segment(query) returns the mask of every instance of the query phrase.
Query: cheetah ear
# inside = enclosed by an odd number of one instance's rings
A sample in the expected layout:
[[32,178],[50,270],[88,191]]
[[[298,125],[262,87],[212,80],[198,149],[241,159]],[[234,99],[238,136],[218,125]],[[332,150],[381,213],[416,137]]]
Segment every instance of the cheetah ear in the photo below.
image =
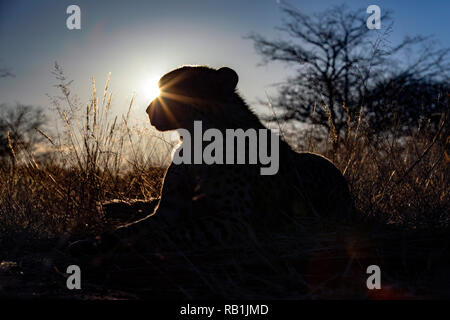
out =
[[227,67],[223,67],[217,70],[218,74],[219,83],[218,83],[221,89],[226,94],[232,93],[235,89],[238,82],[238,76],[236,72],[232,69]]

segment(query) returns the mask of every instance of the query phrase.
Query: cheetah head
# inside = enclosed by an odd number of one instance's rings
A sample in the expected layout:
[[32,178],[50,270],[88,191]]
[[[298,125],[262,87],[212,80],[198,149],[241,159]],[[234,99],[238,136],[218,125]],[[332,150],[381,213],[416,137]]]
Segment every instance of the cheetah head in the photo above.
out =
[[226,67],[215,69],[204,66],[184,66],[166,74],[159,80],[160,96],[156,98],[151,102],[146,111],[153,126],[160,131],[176,130],[181,128],[190,130],[193,126],[194,121],[198,120],[203,121],[207,118],[210,119],[214,112],[226,103],[234,94],[238,80],[238,76],[234,70]]

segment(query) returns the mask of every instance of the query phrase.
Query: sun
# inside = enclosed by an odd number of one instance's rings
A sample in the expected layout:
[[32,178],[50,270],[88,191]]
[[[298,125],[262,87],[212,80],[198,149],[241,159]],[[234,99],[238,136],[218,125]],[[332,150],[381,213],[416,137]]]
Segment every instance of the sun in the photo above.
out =
[[152,101],[153,100],[160,95],[160,90],[158,86],[159,77],[155,76],[150,76],[144,81],[143,82],[141,90],[143,96],[147,99]]

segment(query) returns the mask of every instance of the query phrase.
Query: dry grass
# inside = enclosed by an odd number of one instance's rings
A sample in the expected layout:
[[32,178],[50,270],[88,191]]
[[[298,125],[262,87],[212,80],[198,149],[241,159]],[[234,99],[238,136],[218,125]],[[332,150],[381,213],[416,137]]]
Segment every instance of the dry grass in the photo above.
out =
[[445,158],[445,147],[449,124],[449,114],[441,114],[438,130],[432,130],[430,122],[424,119],[418,128],[410,128],[410,136],[401,136],[398,132],[399,123],[384,134],[375,134],[365,122],[362,113],[354,122],[349,118],[347,135],[336,149],[328,151],[327,155],[340,167],[350,183],[356,206],[363,215],[377,220],[384,223],[399,224],[406,228],[448,228],[450,217],[450,204],[449,181],[450,167]]
[[55,126],[51,133],[37,128],[37,133],[45,138],[46,146],[40,146],[40,152],[36,153],[23,149],[15,149],[10,143],[11,158],[4,160],[0,169],[0,227],[3,234],[7,232],[24,231],[42,236],[81,232],[97,232],[101,229],[102,217],[101,203],[113,199],[139,199],[146,200],[159,196],[162,176],[172,147],[169,142],[161,143],[162,137],[148,129],[131,125],[130,114],[133,104],[134,96],[129,103],[126,114],[121,116],[113,116],[111,111],[112,93],[108,91],[110,78],[108,77],[102,96],[98,97],[94,79],[92,79],[92,96],[88,104],[84,107],[79,104],[77,98],[70,92],[69,85],[60,67],[56,65],[55,72],[61,96],[51,97],[52,104],[59,116],[62,129]]
[[401,225],[408,228],[448,228],[450,207],[449,179],[450,175],[450,162],[446,153],[450,140],[449,135],[449,114],[441,114],[438,128],[433,127],[428,119],[423,119],[419,127],[409,129],[410,134],[406,136],[400,133],[401,123],[397,123],[383,133],[375,133],[366,122],[362,111],[352,117],[346,108],[347,124],[344,135],[338,139],[331,120],[328,139],[323,139],[322,127],[312,126],[302,131],[300,143],[298,131],[284,134],[297,150],[318,152],[327,156],[340,168],[349,182],[356,206],[361,216],[378,222]]

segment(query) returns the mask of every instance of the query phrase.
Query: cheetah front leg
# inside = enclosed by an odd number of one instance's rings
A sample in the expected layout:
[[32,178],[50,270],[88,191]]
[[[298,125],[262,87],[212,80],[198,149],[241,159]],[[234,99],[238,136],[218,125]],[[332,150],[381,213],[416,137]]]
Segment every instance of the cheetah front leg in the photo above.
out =
[[120,227],[112,232],[105,233],[93,239],[78,241],[70,245],[69,250],[74,256],[108,253],[117,249],[126,248],[133,246],[151,245],[151,241],[157,239],[159,234],[171,226],[175,226],[190,218],[192,214],[192,205],[193,181],[190,176],[184,165],[176,165],[172,164],[167,171],[164,180],[161,196],[159,203],[152,214],[140,220]]

